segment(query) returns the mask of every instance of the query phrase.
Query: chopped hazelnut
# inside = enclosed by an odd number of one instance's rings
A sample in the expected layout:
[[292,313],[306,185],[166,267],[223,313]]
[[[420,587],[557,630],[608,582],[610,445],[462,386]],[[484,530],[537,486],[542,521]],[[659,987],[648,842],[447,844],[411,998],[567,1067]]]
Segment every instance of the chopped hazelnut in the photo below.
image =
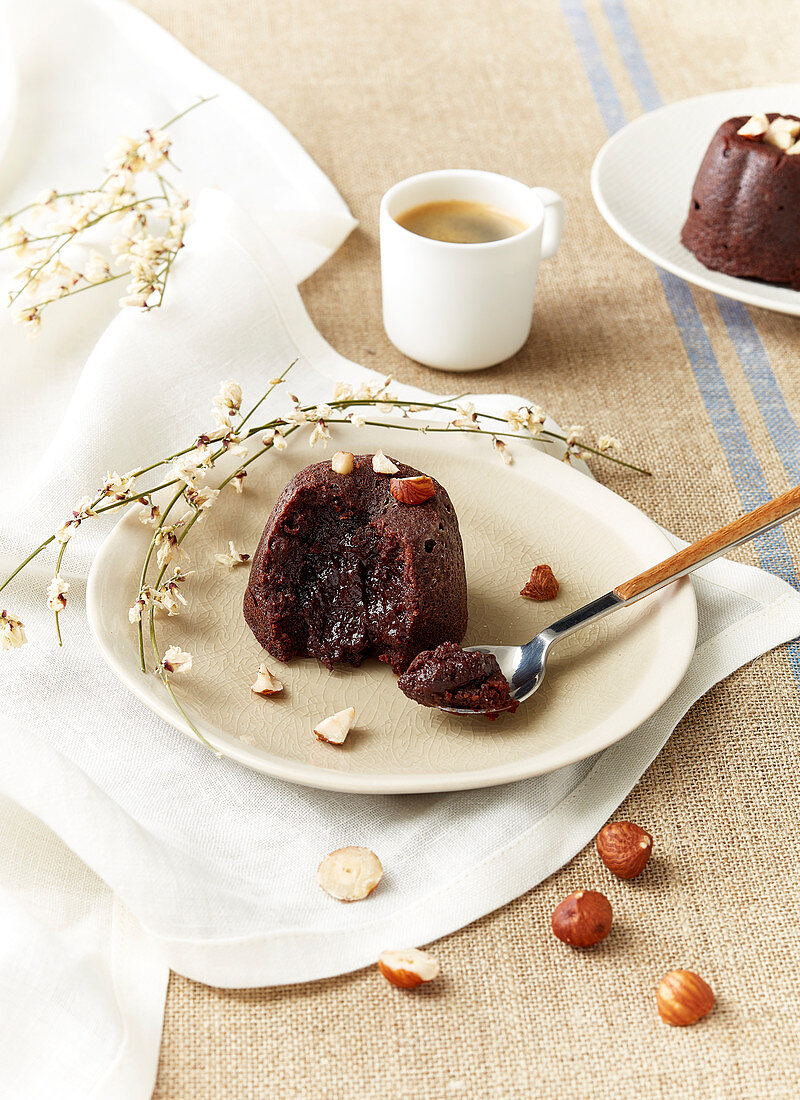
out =
[[769,123],[765,114],[759,114],[751,117],[736,133],[740,136],[755,139],[762,137],[767,131],[769,127]]
[[354,464],[354,454],[344,451],[338,451],[332,457],[331,463],[333,471],[342,475],[347,475],[353,472]]
[[372,893],[382,879],[383,871],[381,863],[376,854],[366,847],[350,846],[332,852],[322,860],[317,871],[317,882],[326,893],[340,901],[349,902],[362,900]]
[[313,730],[318,740],[339,745],[344,742],[355,720],[355,708],[351,707],[324,719]]
[[378,960],[378,967],[382,975],[393,985],[399,988],[413,988],[421,984],[429,982],[436,978],[440,970],[439,962],[429,953],[421,949],[412,948],[403,950],[388,950],[381,953]]
[[261,663],[258,670],[255,681],[251,686],[251,692],[264,696],[272,696],[279,693],[283,690],[283,684],[270,673],[265,663]]
[[378,451],[372,458],[372,465],[374,472],[379,474],[394,475],[400,472],[398,468],[382,451]]

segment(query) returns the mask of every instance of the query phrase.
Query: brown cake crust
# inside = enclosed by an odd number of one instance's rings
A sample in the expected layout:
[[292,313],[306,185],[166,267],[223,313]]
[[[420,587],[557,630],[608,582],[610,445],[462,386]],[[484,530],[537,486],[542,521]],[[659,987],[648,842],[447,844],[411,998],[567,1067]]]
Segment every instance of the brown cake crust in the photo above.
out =
[[509,685],[494,655],[475,651],[466,651],[455,643],[445,642],[432,651],[420,653],[400,678],[397,684],[406,696],[421,705],[433,707],[450,707],[480,711],[498,712],[508,709],[514,712],[519,704],[510,697]]
[[[747,115],[725,121],[714,135],[699,170],[693,187],[689,213],[681,234],[681,241],[706,268],[734,276],[755,279],[800,290],[800,155],[789,155],[770,143],[741,136],[736,132],[748,121]],[[767,117],[770,122],[781,116],[770,113]],[[783,115],[797,121],[797,116]]]
[[[263,647],[281,662],[300,656],[314,657],[330,668],[338,661],[357,666],[369,655],[391,664],[395,672],[402,672],[419,652],[446,640],[461,641],[467,627],[467,597],[463,549],[455,511],[446,490],[434,480],[435,494],[422,504],[402,504],[389,493],[390,477],[373,472],[371,454],[355,456],[352,474],[336,474],[329,461],[310,465],[294,476],[283,490],[267,522],[256,551],[244,600],[244,618]],[[400,477],[419,476],[419,471],[394,459]]]

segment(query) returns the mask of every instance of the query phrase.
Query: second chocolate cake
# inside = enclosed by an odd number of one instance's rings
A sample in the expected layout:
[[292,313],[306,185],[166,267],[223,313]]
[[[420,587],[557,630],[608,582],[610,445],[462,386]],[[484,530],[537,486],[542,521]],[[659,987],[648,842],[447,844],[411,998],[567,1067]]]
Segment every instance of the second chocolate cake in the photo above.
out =
[[732,118],[722,124],[712,139],[694,183],[688,216],[680,240],[706,268],[734,276],[759,280],[800,290],[800,140],[800,117],[780,115],[774,114]]
[[[403,503],[390,493],[391,477],[373,471],[372,455],[355,455],[352,473],[336,473],[330,461],[310,465],[295,475],[283,490],[267,522],[255,554],[244,602],[244,617],[261,645],[280,661],[310,655],[330,668],[336,661],[358,666],[369,654],[390,664],[395,672],[403,672],[418,653],[447,641],[461,641],[467,627],[467,599],[463,549],[455,511],[446,490],[434,481],[434,494],[420,503]],[[397,479],[420,476],[414,469],[397,461]]]

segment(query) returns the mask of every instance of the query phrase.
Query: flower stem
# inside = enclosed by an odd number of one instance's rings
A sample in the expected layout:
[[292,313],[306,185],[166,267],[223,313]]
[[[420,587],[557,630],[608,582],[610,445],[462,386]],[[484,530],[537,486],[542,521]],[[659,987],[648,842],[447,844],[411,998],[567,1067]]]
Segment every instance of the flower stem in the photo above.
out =
[[12,573],[7,576],[0,584],[0,592],[38,555],[51,543],[55,540],[56,535],[51,535],[46,539],[21,562]]
[[[183,495],[185,488],[182,484],[181,489],[174,495],[160,518],[151,538],[141,571],[137,599],[141,596],[146,586],[146,575],[157,541],[158,533],[162,528],[167,517],[173,507]],[[138,622],[138,639],[141,671],[146,673],[146,665],[145,661],[142,620],[140,614]],[[154,610],[151,605],[150,612],[151,622]],[[164,566],[159,577],[163,574]]]
[[[259,407],[272,393],[278,385],[285,381],[286,376],[299,360],[296,357],[283,372],[278,376],[279,380],[272,385],[260,398],[241,421],[238,427],[239,432]],[[256,431],[265,429],[255,429]]]
[[218,98],[219,93],[212,94],[214,95],[199,98],[196,102],[185,109],[161,125],[158,129],[165,130],[170,126],[196,109],[203,104]]
[[168,675],[161,665],[158,649],[153,616],[151,611],[150,622],[150,638],[155,657],[158,663],[157,672],[172,701],[191,730],[199,740],[219,758],[223,754],[208,742],[191,720],[174,692]]
[[[57,557],[55,571],[56,576],[59,575],[61,565],[66,548],[67,543],[61,543]],[[59,648],[62,646],[62,638],[60,628],[59,611],[54,608],[55,624]]]

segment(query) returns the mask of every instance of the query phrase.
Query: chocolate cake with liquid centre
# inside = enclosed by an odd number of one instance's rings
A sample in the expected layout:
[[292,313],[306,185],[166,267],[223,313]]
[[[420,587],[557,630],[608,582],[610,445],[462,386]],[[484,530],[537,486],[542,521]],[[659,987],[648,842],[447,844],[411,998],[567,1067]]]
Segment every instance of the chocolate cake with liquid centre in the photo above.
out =
[[[371,454],[355,456],[351,474],[335,473],[330,461],[313,464],[298,472],[284,488],[268,520],[255,553],[244,601],[244,618],[263,647],[281,662],[300,656],[312,656],[331,669],[337,661],[357,666],[369,655],[390,664],[396,673],[403,672],[418,653],[447,641],[460,642],[467,627],[467,595],[463,550],[456,514],[446,490],[434,480],[435,494],[420,504],[400,503],[390,492],[390,476],[374,472]],[[421,476],[418,471],[395,460],[398,478]]]

